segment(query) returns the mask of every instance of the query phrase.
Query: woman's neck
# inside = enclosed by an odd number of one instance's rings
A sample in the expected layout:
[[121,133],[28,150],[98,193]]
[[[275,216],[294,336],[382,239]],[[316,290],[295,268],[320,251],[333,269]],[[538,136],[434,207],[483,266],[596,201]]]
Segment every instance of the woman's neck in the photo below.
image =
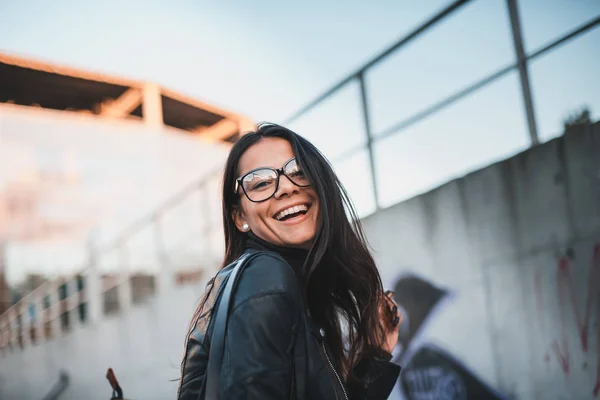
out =
[[298,272],[300,272],[308,255],[308,251],[300,248],[285,247],[273,244],[260,238],[252,232],[247,233],[246,247],[258,250],[272,251],[280,255]]

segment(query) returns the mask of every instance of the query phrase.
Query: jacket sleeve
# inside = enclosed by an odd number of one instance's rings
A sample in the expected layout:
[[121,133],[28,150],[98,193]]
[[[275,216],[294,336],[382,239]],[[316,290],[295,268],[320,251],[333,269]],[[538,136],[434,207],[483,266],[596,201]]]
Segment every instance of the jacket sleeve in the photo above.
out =
[[400,374],[401,367],[391,362],[392,355],[377,349],[370,349],[354,369],[354,375],[358,380],[349,383],[349,394],[351,400],[387,400],[392,391]]
[[[229,318],[221,377],[221,397],[232,400],[243,399],[247,400],[258,399],[264,400],[289,398],[292,387],[294,344],[299,325],[301,308],[295,292],[295,276],[290,266],[274,259],[256,267],[250,266],[244,273],[239,285],[242,292],[246,291],[247,296],[234,306]],[[251,288],[249,295],[245,288]]]

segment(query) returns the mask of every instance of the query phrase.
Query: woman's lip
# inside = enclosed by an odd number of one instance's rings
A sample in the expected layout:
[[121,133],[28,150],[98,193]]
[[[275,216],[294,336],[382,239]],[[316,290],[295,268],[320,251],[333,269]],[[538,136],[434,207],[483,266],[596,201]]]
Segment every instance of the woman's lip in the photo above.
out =
[[308,216],[309,209],[306,213],[298,215],[289,219],[283,220],[276,220],[286,225],[292,225],[303,222]]

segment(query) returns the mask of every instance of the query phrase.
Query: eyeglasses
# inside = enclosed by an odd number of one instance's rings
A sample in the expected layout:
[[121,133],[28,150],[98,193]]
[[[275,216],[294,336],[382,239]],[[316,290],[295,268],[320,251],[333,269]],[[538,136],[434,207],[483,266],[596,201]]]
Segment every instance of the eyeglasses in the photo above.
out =
[[291,182],[297,186],[302,187],[310,186],[310,182],[298,164],[294,157],[285,163],[282,168],[278,169],[263,167],[252,170],[240,177],[236,179],[234,190],[237,194],[240,186],[248,199],[253,202],[260,202],[268,200],[277,192],[281,175],[285,175]]

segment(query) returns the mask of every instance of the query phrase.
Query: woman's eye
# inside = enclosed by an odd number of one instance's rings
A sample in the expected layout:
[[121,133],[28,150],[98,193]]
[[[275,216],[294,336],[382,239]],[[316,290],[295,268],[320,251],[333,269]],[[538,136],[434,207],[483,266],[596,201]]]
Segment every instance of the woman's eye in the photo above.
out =
[[253,185],[252,190],[257,190],[264,189],[268,187],[272,184],[272,181],[268,180],[270,181],[260,181]]

